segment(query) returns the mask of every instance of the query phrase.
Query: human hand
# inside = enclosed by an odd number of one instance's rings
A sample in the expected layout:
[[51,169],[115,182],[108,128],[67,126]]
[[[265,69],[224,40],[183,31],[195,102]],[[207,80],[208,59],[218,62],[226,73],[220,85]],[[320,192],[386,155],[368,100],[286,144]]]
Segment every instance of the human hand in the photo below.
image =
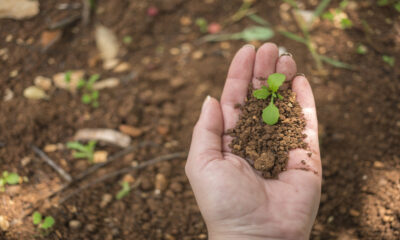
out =
[[[308,239],[319,206],[322,174],[318,140],[318,125],[314,100],[311,88],[305,76],[295,76],[296,70],[296,64],[291,56],[286,55],[279,57],[276,45],[267,42],[256,52],[254,46],[246,45],[239,50],[232,61],[220,102],[213,98],[207,97],[203,104],[200,117],[194,129],[190,150],[185,170],[195,195],[199,207],[207,226],[210,239]],[[302,108],[306,120],[305,139],[312,153],[311,157],[307,155],[308,151],[301,149],[290,150],[287,170],[278,175],[278,179],[265,179],[258,175],[252,167],[243,159],[231,153],[228,145],[231,140],[230,136],[223,134],[229,129],[234,127],[238,119],[240,110],[235,108],[235,104],[244,102],[250,81],[256,87],[260,87],[260,83],[255,77],[265,77],[275,72],[286,74],[286,80],[292,80],[292,89],[297,95],[297,100]],[[300,163],[303,159],[307,165]],[[303,170],[306,165],[309,171]]]

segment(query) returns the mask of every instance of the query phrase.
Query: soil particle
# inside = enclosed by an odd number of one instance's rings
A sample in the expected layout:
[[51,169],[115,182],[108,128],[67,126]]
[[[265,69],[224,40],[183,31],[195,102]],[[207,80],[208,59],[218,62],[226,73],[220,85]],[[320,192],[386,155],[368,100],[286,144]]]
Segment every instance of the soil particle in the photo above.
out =
[[303,132],[306,124],[302,113],[302,109],[296,101],[296,94],[289,89],[281,92],[283,99],[278,99],[275,101],[280,113],[280,121],[276,124],[272,126],[265,124],[261,117],[263,109],[269,104],[269,100],[259,100],[253,97],[252,93],[253,89],[249,87],[248,95],[243,106],[240,106],[241,114],[235,128],[228,130],[228,134],[232,136],[233,140],[230,144],[233,153],[245,158],[255,169],[261,171],[265,178],[275,178],[278,174],[286,169],[289,151],[298,148],[306,148],[307,144],[303,141],[306,136]]

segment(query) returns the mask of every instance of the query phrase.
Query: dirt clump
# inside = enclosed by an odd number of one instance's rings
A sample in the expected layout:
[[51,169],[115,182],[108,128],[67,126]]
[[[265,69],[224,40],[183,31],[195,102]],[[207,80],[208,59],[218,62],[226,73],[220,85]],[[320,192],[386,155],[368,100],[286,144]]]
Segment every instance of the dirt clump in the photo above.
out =
[[229,146],[231,147],[233,153],[245,159],[257,170],[262,172],[263,177],[268,178],[275,178],[281,172],[286,170],[289,151],[298,148],[306,148],[307,144],[303,141],[306,135],[303,133],[306,123],[300,106],[296,100],[296,95],[291,89],[281,91],[282,99],[277,99],[275,103],[279,110],[280,114],[280,119],[278,123],[272,126],[264,123],[261,116],[264,108],[269,104],[270,100],[260,100],[255,98],[252,94],[253,90],[250,86],[244,105],[240,107],[241,113],[235,128],[228,130],[228,134],[234,138]]

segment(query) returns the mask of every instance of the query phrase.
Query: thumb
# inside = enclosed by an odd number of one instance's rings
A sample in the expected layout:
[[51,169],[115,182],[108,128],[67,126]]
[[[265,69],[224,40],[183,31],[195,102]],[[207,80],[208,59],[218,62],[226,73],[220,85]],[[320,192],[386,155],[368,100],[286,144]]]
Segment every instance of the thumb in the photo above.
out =
[[221,149],[223,130],[223,118],[220,103],[214,98],[207,96],[203,104],[201,112],[199,119],[194,128],[191,145],[189,152],[188,159],[186,165],[186,172],[189,176],[192,171],[197,171],[205,166],[209,161],[216,159],[221,159],[222,157]]

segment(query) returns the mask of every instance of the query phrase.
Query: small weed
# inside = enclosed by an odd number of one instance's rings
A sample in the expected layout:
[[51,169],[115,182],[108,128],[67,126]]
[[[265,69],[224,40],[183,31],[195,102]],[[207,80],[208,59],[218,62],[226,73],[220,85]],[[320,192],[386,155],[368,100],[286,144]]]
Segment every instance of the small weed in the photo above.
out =
[[65,74],[65,81],[66,83],[70,83],[71,79],[71,77],[72,71],[67,71]]
[[119,200],[121,199],[127,195],[128,195],[131,189],[131,188],[128,182],[123,181],[121,184],[122,188],[121,189],[116,195],[116,199]]
[[200,31],[200,32],[205,33],[208,31],[208,23],[206,19],[202,18],[197,18],[195,22],[195,24],[199,27]]
[[279,115],[279,110],[274,104],[274,99],[276,98],[283,99],[283,97],[277,92],[280,86],[284,83],[285,79],[286,78],[284,74],[279,73],[275,73],[268,76],[267,82],[269,87],[264,86],[263,85],[261,89],[255,90],[253,92],[253,96],[258,99],[267,99],[271,95],[271,99],[269,105],[263,110],[262,117],[264,122],[269,125],[273,125],[277,123],[279,119],[280,113]]
[[99,99],[99,91],[93,89],[93,85],[100,77],[100,75],[99,74],[95,74],[90,77],[89,80],[81,79],[78,83],[77,88],[83,90],[83,94],[81,100],[84,104],[90,104],[95,108],[99,106],[98,97]]
[[126,44],[130,44],[132,41],[133,40],[131,36],[127,36],[123,37],[123,43]]
[[89,141],[87,145],[84,145],[76,141],[74,142],[68,142],[67,144],[67,148],[75,150],[74,154],[73,152],[73,157],[76,158],[86,158],[91,163],[93,163],[94,150],[96,145],[96,141],[92,141],[94,140],[90,141]]
[[7,171],[3,171],[2,176],[0,176],[0,192],[4,192],[5,190],[5,186],[6,184],[11,185],[15,185],[19,183],[20,177],[17,173],[10,173]]
[[362,44],[358,44],[357,49],[356,47],[356,51],[358,54],[365,55],[368,51],[368,50],[366,46]]
[[383,61],[392,67],[394,67],[395,62],[395,58],[387,55],[383,55],[382,58]]
[[340,20],[341,28],[344,29],[348,29],[352,27],[353,25],[353,24],[351,20],[347,18],[344,18]]
[[55,223],[55,221],[53,217],[51,216],[47,216],[43,219],[42,215],[37,211],[35,211],[32,216],[33,224],[38,226],[37,227],[42,230],[42,234],[46,235],[48,234],[50,229],[52,228]]

